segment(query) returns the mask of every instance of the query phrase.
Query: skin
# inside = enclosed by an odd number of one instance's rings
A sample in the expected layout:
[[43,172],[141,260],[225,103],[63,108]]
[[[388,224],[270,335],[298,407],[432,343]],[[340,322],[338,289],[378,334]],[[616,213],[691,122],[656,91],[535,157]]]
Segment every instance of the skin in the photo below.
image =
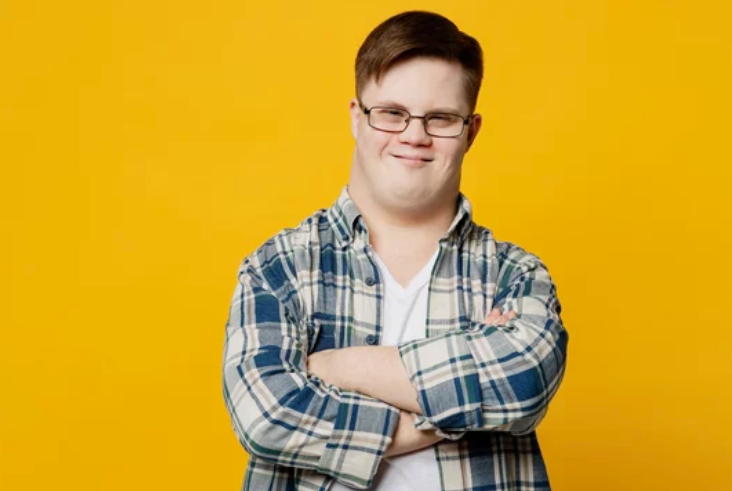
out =
[[[437,138],[426,134],[421,120],[413,119],[403,133],[390,133],[377,130],[368,125],[368,119],[359,106],[357,97],[350,102],[351,128],[355,145],[348,189],[368,228],[369,244],[384,261],[395,278],[405,286],[430,258],[455,217],[463,158],[474,142],[482,123],[482,116],[475,114],[459,138]],[[385,452],[386,457],[404,454],[430,446],[441,440],[434,430],[421,431],[414,427],[414,414],[422,414],[416,390],[409,380],[395,346],[357,346],[314,353],[308,356],[308,371],[330,384],[379,399],[400,409],[400,418],[392,442]],[[470,109],[462,84],[462,67],[458,64],[430,58],[415,58],[398,63],[388,70],[378,84],[373,79],[362,89],[361,100],[366,107],[395,102],[401,104],[414,116],[440,110],[469,116]],[[502,325],[515,315],[515,311],[502,314],[495,308],[486,318],[484,322]],[[413,162],[399,157],[418,156],[429,160]]]
[[[460,138],[435,138],[426,134],[421,120],[412,120],[404,133],[392,133],[375,130],[368,125],[368,117],[360,109],[356,97],[350,101],[351,128],[355,143],[348,191],[361,212],[369,230],[369,242],[386,264],[396,279],[403,284],[407,284],[432,255],[438,246],[438,240],[445,234],[456,213],[456,201],[459,191],[463,157],[473,144],[482,124],[482,117],[476,113]],[[462,68],[459,64],[426,58],[416,58],[399,63],[389,69],[377,85],[373,79],[362,89],[361,100],[366,107],[381,105],[389,101],[400,103],[413,115],[423,115],[427,112],[443,108],[467,117],[470,112],[462,81]],[[423,156],[432,160],[418,168],[395,156]]]
[[[325,350],[309,355],[307,362],[309,372],[318,376],[326,383],[337,386],[344,390],[355,391],[384,401],[400,409],[400,418],[392,442],[385,452],[386,457],[409,453],[432,445],[443,439],[432,430],[419,430],[415,428],[414,414],[423,414],[417,400],[417,391],[410,383],[395,346],[360,346],[340,349]],[[501,315],[499,309],[493,309],[485,319],[484,323],[502,326],[517,314],[513,310]]]

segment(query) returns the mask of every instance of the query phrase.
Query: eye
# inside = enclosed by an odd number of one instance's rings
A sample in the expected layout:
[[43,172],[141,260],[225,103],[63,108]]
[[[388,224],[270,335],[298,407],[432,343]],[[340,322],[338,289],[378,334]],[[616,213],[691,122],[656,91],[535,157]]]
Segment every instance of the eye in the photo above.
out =
[[432,120],[443,121],[449,121],[451,122],[461,118],[458,118],[458,116],[452,114],[442,113],[429,114],[428,119]]

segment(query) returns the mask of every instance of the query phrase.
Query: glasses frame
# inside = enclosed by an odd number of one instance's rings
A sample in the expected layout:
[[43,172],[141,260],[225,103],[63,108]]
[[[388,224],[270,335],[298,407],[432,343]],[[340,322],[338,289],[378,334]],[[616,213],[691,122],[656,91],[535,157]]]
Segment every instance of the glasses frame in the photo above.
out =
[[[391,133],[403,133],[408,127],[412,119],[421,119],[425,133],[432,137],[441,138],[458,138],[462,136],[464,132],[465,126],[467,126],[475,115],[475,113],[465,117],[459,114],[442,112],[431,112],[421,116],[415,116],[405,109],[397,107],[387,106],[373,106],[368,108],[359,100],[358,100],[360,108],[367,116],[369,126],[379,131]],[[446,115],[458,117],[464,121],[460,132],[458,135],[452,136],[434,135],[427,130],[427,118],[433,115]],[[371,122],[371,111],[374,109],[388,109],[401,111],[407,114],[404,129],[400,130],[385,130],[374,126]]]

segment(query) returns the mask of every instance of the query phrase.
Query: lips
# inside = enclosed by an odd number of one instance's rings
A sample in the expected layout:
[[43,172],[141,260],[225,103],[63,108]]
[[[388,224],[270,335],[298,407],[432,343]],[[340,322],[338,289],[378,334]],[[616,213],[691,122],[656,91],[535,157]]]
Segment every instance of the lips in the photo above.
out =
[[419,160],[427,162],[434,160],[429,158],[418,156],[408,155],[404,155],[392,154],[394,156],[398,158],[412,160]]

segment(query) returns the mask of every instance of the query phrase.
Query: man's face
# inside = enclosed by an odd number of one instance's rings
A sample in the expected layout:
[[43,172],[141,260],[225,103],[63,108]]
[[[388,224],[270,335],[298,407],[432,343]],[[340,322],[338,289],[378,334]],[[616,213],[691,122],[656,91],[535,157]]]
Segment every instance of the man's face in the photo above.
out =
[[[459,138],[444,138],[427,135],[421,119],[412,119],[404,133],[389,133],[369,127],[368,116],[359,108],[358,101],[355,97],[350,104],[352,131],[356,144],[351,182],[367,190],[374,200],[387,206],[419,213],[420,209],[430,209],[459,189],[461,167],[464,155],[472,144],[481,124],[481,117],[476,114]],[[423,115],[429,112],[451,112],[465,117],[469,116],[469,108],[463,87],[463,71],[460,64],[422,57],[398,63],[388,70],[378,86],[373,80],[363,88],[361,100],[365,107],[380,106],[397,106],[407,110],[413,115]],[[406,157],[417,158],[416,162]]]

